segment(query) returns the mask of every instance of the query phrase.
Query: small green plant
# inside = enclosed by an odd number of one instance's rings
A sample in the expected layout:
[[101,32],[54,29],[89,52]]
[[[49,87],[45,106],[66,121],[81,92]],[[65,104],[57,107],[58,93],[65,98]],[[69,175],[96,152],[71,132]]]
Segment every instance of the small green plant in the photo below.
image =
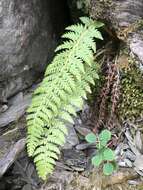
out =
[[92,164],[97,167],[99,167],[103,162],[103,173],[106,175],[110,175],[114,172],[113,171],[117,169],[117,167],[115,161],[115,154],[113,150],[112,150],[108,147],[108,143],[111,139],[111,132],[108,130],[104,130],[98,135],[93,134],[95,133],[89,133],[86,137],[86,141],[90,143],[96,143],[96,147],[98,151],[97,151],[96,155],[92,157]]

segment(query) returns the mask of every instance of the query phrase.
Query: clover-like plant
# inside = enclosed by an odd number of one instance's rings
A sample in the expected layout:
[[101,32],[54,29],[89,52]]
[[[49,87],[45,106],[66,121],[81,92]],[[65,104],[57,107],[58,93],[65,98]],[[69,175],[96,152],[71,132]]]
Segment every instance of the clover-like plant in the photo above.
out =
[[97,151],[96,155],[92,157],[92,164],[97,167],[99,167],[102,163],[103,165],[103,173],[106,175],[111,175],[117,168],[117,166],[115,160],[115,154],[113,150],[108,147],[108,143],[111,139],[111,133],[110,131],[105,129],[98,135],[93,134],[95,133],[90,133],[86,136],[86,140],[87,142],[96,144]]

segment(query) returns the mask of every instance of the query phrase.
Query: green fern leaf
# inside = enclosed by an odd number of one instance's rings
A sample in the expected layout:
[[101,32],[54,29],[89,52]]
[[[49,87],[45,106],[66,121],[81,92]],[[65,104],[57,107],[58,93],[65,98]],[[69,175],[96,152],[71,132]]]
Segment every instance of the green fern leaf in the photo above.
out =
[[46,179],[47,175],[52,173],[57,160],[60,153],[60,147],[64,145],[68,131],[66,127],[66,123],[69,122],[73,123],[73,116],[76,116],[76,112],[77,108],[81,109],[83,105],[84,99],[86,99],[87,92],[91,93],[90,84],[95,84],[95,81],[98,77],[98,69],[97,65],[94,61],[94,55],[92,55],[96,52],[96,48],[95,39],[102,39],[102,34],[96,29],[104,25],[102,23],[96,22],[90,18],[80,17],[81,23],[67,27],[66,32],[62,37],[65,41],[55,49],[56,55],[52,62],[47,68],[45,73],[44,78],[40,85],[35,91],[33,95],[32,102],[30,106],[27,111],[28,114],[27,119],[28,134],[27,139],[27,149],[29,156],[33,157],[35,162],[38,174],[42,179]]

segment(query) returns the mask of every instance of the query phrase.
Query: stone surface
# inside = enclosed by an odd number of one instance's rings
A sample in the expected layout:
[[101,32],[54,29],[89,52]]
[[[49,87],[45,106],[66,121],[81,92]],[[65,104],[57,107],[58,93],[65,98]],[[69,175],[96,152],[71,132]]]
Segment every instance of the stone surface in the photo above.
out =
[[81,151],[76,150],[72,149],[66,149],[68,150],[64,150],[63,153],[63,158],[64,164],[72,168],[73,170],[78,171],[82,171],[86,168],[87,160],[86,155]]
[[65,0],[60,1],[56,0],[51,1],[45,0],[20,0],[22,1],[14,0],[0,0],[0,102],[5,102],[7,98],[13,95],[19,91],[24,89],[31,85],[35,81],[44,70],[47,64],[50,60],[53,54],[54,49],[56,45],[59,34],[62,32],[65,25],[65,21],[67,16],[65,12]]
[[142,37],[143,31],[142,27],[143,11],[143,1],[141,0],[135,0],[137,1],[131,0],[124,0],[124,2],[121,0],[103,1],[91,0],[91,5],[92,9],[90,13],[92,17],[96,18],[94,19],[106,20],[107,23],[109,28],[114,31],[119,39],[127,43],[127,46],[130,47],[131,51],[135,54],[142,64],[143,66],[143,41]]
[[17,158],[20,153],[21,152],[22,152],[25,146],[25,139],[22,139],[20,140],[14,144],[14,145],[10,147],[9,151],[4,155],[2,159],[0,159],[0,177],[4,176],[3,175],[7,170],[13,163]]
[[72,147],[77,146],[75,145],[79,144],[79,140],[73,125],[72,124],[68,124],[67,127],[68,131],[68,135],[66,139],[66,142],[63,148],[64,149],[72,149]]
[[6,126],[12,122],[17,121],[20,117],[24,115],[25,112],[31,101],[32,95],[30,94],[24,95],[24,97],[22,92],[18,94],[14,97],[9,100],[9,106],[6,111],[0,114],[0,128]]
[[0,166],[0,177],[3,175],[10,166],[17,158],[18,157],[20,152],[24,149],[25,145],[25,121],[21,119],[21,120],[16,122],[15,124],[11,125],[8,127],[4,128],[4,130],[2,131],[0,131]]
[[141,67],[142,72],[143,70],[143,42],[142,38],[143,34],[143,30],[139,32],[141,33],[139,34],[137,33],[133,35],[133,39],[130,40],[130,48],[133,53],[137,56],[138,56],[138,57],[141,62],[142,63],[140,69]]

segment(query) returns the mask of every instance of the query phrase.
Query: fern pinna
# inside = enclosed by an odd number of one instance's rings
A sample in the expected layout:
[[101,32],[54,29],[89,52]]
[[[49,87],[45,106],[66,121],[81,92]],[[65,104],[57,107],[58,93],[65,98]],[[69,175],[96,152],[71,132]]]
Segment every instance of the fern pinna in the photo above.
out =
[[95,23],[92,19],[85,17],[80,18],[81,22],[80,24],[73,25],[66,28],[67,32],[61,38],[67,39],[60,45],[55,49],[56,55],[52,62],[48,67],[45,73],[44,79],[39,87],[35,90],[32,101],[31,105],[28,110],[27,123],[28,128],[27,145],[28,155],[34,157],[34,161],[39,175],[42,179],[46,179],[47,175],[52,173],[53,170],[57,160],[60,153],[60,148],[65,142],[65,136],[68,134],[66,126],[65,127],[66,122],[73,122],[72,116],[76,115],[76,111],[77,107],[82,107],[83,102],[83,98],[86,98],[86,93],[90,91],[90,84],[94,84],[94,80],[98,78],[97,69],[97,65],[93,60],[93,55],[96,51],[96,46],[93,38],[102,39],[101,33],[96,29],[103,25],[102,23],[96,22]]

